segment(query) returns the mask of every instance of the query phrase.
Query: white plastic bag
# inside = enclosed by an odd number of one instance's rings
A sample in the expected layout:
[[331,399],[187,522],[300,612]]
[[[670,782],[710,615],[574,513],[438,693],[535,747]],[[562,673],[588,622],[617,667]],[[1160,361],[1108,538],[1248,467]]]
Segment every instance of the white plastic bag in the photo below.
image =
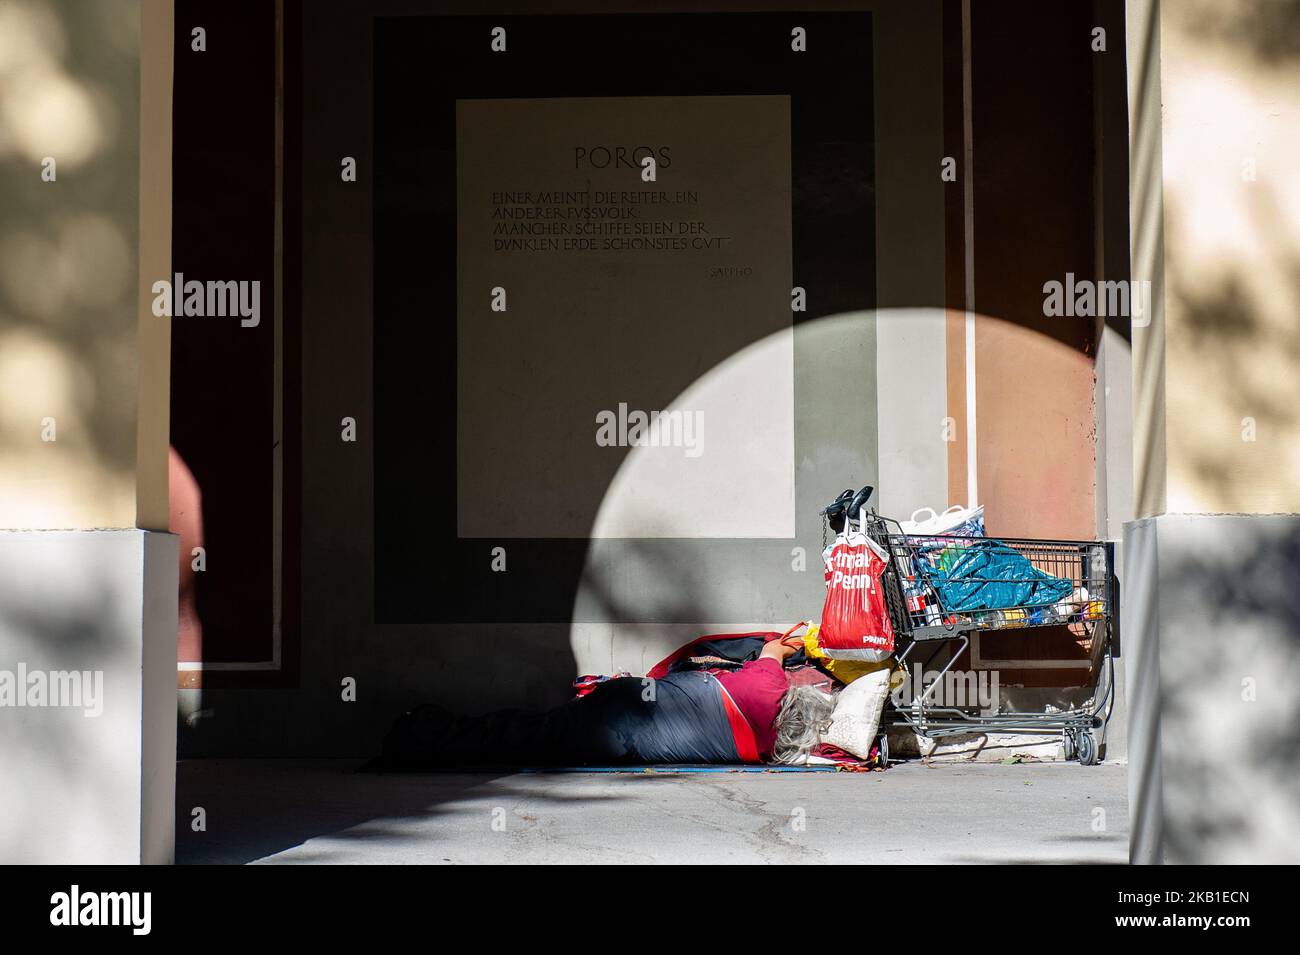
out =
[[941,514],[937,514],[933,508],[925,507],[914,511],[910,520],[900,522],[901,530],[908,535],[942,535],[976,537],[985,537],[984,506],[980,505],[971,509],[958,504],[951,506]]

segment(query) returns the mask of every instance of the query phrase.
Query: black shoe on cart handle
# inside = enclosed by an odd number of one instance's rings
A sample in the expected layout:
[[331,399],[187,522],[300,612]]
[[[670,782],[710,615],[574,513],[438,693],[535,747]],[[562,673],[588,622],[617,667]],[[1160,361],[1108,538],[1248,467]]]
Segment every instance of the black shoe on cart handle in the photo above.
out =
[[874,490],[873,486],[865,486],[854,496],[849,506],[849,515],[856,519],[861,519],[861,510],[872,495]]
[[874,490],[873,486],[866,486],[855,493],[851,488],[844,491],[830,504],[823,508],[819,513],[836,533],[843,531],[845,516],[852,515],[856,520],[860,515],[860,510],[871,496]]

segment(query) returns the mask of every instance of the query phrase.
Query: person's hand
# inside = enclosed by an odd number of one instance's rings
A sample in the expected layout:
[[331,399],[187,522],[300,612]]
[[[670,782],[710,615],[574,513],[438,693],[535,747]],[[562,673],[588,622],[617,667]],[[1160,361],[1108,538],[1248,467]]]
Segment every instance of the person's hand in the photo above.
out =
[[803,637],[783,637],[769,643],[763,647],[763,656],[770,656],[784,663],[803,649]]
[[771,658],[784,665],[785,660],[797,652],[797,647],[792,646],[782,639],[775,639],[766,643],[760,653],[760,658]]
[[766,643],[761,652],[761,656],[772,658],[783,664],[787,659],[796,654],[804,647],[804,637],[790,632]]

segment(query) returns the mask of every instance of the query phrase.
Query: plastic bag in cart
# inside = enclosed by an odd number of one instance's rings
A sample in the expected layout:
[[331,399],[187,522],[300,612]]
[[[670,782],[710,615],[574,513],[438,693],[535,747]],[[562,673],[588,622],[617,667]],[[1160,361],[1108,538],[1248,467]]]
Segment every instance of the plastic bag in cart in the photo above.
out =
[[899,522],[900,530],[909,536],[924,537],[936,535],[970,537],[985,537],[984,505],[969,508],[958,505],[952,505],[941,514],[937,514],[932,508],[926,507],[914,511],[910,519]]
[[894,633],[887,608],[881,576],[888,565],[888,554],[865,533],[865,519],[856,523],[850,518],[834,541],[823,553],[827,590],[818,636],[818,644],[828,658],[877,662],[887,659],[894,652]]

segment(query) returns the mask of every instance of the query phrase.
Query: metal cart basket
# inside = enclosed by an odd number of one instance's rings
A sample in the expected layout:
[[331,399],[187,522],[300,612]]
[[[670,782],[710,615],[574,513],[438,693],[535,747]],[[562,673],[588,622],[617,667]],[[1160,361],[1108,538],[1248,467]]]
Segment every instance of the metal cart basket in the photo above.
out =
[[[1088,765],[1098,763],[1114,698],[1113,656],[1118,654],[1118,643],[1114,545],[1110,542],[966,537],[905,534],[898,522],[863,508],[866,531],[890,556],[881,580],[895,637],[896,658],[903,667],[920,662],[923,675],[935,674],[932,665],[941,664],[929,686],[912,686],[912,700],[887,703],[883,725],[907,726],[928,739],[987,733],[1061,734],[1066,758]],[[983,711],[979,705],[957,705],[937,699],[934,694],[977,632],[1063,626],[1087,641],[1098,676],[1093,696],[1079,707],[1053,712]],[[986,569],[974,579],[950,576],[982,561]],[[998,576],[1012,566],[1016,574]]]

